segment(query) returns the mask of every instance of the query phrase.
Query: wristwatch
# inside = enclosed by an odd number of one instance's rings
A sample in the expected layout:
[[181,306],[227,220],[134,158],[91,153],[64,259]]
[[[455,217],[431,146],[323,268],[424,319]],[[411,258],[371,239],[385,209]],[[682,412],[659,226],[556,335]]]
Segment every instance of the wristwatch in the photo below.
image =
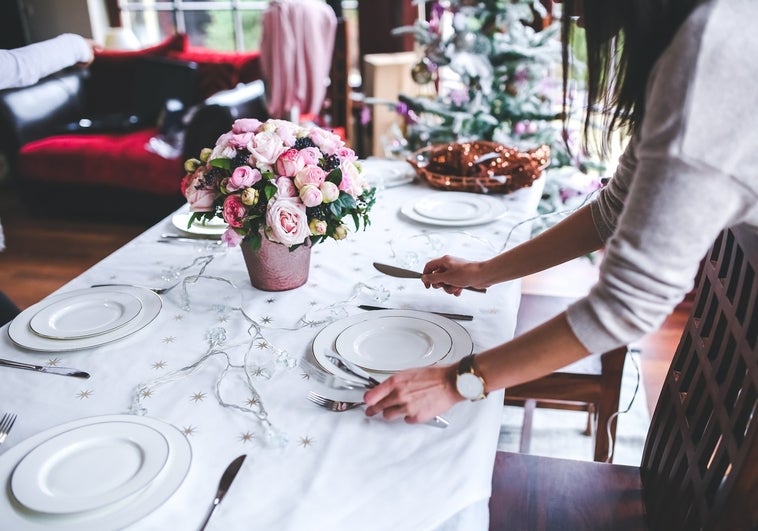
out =
[[470,354],[462,359],[459,363],[457,371],[456,382],[456,388],[459,394],[470,401],[477,401],[486,397],[485,386],[485,382],[482,376],[478,374],[474,366],[475,354]]

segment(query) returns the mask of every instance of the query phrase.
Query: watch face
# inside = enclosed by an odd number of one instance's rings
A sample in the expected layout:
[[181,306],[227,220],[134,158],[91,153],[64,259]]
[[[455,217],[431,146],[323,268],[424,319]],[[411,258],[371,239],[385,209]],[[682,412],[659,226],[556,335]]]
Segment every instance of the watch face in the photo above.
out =
[[469,400],[476,400],[482,397],[484,390],[484,386],[480,378],[473,374],[469,373],[465,373],[457,375],[456,385],[458,392],[465,398]]

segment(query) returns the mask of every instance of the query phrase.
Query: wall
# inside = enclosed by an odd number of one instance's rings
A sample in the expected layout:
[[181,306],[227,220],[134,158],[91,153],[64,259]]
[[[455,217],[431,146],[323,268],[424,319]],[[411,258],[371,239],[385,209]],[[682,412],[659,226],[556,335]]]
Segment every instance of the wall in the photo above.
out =
[[88,38],[92,38],[96,41],[102,43],[108,26],[104,0],[20,0],[19,4],[28,29],[30,42],[35,42],[51,38],[63,33],[76,33]]

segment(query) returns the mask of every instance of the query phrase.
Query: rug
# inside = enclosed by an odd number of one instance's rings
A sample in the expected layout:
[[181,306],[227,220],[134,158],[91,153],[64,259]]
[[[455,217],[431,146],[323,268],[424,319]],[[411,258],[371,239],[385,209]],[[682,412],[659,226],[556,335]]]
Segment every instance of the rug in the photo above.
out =
[[[639,370],[639,355],[631,352],[627,357],[623,371],[616,439],[616,443],[613,460],[615,464],[639,465],[650,421],[646,396]],[[594,458],[592,437],[583,433],[587,422],[587,412],[536,408],[534,412],[530,453],[540,455],[590,461]],[[520,433],[523,420],[523,408],[515,406],[504,406],[498,449],[508,451],[517,452],[519,447]]]

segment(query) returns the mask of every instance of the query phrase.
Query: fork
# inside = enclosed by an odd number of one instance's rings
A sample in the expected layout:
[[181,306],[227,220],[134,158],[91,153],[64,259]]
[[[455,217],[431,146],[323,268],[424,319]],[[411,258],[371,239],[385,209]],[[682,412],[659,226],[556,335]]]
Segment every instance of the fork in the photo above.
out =
[[3,444],[7,437],[16,420],[17,416],[11,413],[5,413],[0,420],[0,444]]
[[314,392],[310,391],[307,396],[308,399],[314,403],[331,411],[335,411],[340,412],[350,410],[366,403],[362,401],[353,402],[336,400],[325,397]]
[[159,288],[153,287],[139,286],[131,284],[121,283],[114,283],[94,284],[89,287],[93,288],[98,287],[116,287],[120,286],[133,287],[138,287],[150,290],[157,294],[163,294],[167,292],[175,287],[181,283],[183,279],[180,279],[172,284],[164,287]]
[[[342,401],[328,398],[309,390],[307,398],[312,402],[331,411],[340,412],[346,411],[367,404],[363,401]],[[438,416],[425,423],[430,426],[444,428],[448,427],[449,423],[447,420],[442,417]]]

